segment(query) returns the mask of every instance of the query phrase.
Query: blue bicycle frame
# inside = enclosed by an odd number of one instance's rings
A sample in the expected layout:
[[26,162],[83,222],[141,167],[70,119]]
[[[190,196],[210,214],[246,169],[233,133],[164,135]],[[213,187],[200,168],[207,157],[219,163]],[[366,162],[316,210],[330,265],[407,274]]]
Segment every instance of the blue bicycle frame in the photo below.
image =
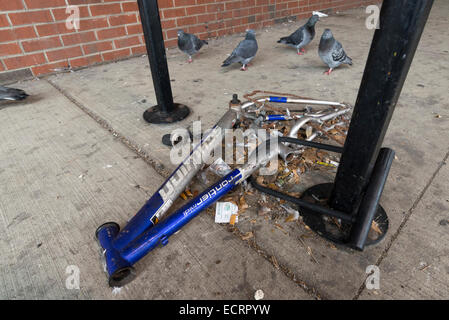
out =
[[109,286],[116,287],[122,286],[134,279],[135,273],[131,266],[160,244],[164,246],[168,243],[168,238],[199,214],[203,210],[234,188],[239,182],[242,175],[241,170],[237,169],[230,173],[172,214],[164,220],[149,228],[125,247],[119,250],[115,245],[115,241],[119,234],[119,226],[114,223],[107,223],[99,227],[96,234],[98,240],[100,244],[105,250],[104,252],[106,265],[109,276]]
[[[119,226],[115,223],[111,222],[104,224],[98,228],[96,234],[101,246],[105,249],[104,256],[111,286],[120,286],[132,280],[134,272],[131,266],[148,251],[141,249],[141,244],[151,236],[151,240],[144,247],[150,250],[160,243],[166,243],[166,238],[171,235],[170,230],[179,229],[190,220],[186,214],[183,219],[179,219],[182,215],[175,214],[155,228],[153,226],[160,221],[170,208],[173,203],[185,189],[192,179],[198,172],[211,153],[216,147],[221,145],[224,134],[224,129],[231,129],[238,116],[238,111],[230,109],[204,137],[200,142],[147,202],[119,233]],[[228,180],[224,180],[220,183],[227,183],[225,188],[217,194],[229,189],[232,184]],[[191,213],[199,212],[205,207],[199,203]],[[162,227],[171,225],[167,230]],[[203,202],[209,203],[210,199]]]
[[[164,246],[168,243],[168,238],[179,230],[201,212],[246,179],[255,171],[266,164],[273,158],[280,154],[285,156],[288,152],[285,145],[277,143],[277,137],[264,142],[255,150],[251,154],[246,164],[241,168],[235,169],[215,183],[164,220],[156,224],[152,223],[137,235],[137,231],[143,229],[136,221],[140,217],[149,215],[145,210],[153,214],[155,209],[164,205],[159,196],[160,189],[128,224],[120,233],[118,224],[111,222],[104,224],[97,229],[96,236],[104,252],[106,267],[109,277],[109,285],[113,287],[120,287],[131,281],[135,276],[133,265],[153,249],[160,244]],[[125,246],[123,242],[123,232],[130,240]],[[132,236],[127,235],[132,232]]]

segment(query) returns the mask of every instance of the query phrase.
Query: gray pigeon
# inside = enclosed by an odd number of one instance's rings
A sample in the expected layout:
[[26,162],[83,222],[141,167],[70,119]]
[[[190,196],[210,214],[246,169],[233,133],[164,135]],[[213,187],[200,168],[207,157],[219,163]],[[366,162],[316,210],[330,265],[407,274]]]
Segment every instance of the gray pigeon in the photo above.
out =
[[318,52],[320,57],[324,63],[328,65],[329,69],[325,74],[329,75],[334,69],[342,64],[347,64],[352,65],[352,59],[347,56],[340,42],[335,39],[330,29],[325,29],[320,41]]
[[246,70],[246,67],[255,56],[258,49],[258,45],[255,36],[254,30],[249,29],[246,33],[245,39],[240,42],[227,59],[223,62],[222,67],[228,66],[233,63],[238,63],[242,64],[241,70],[244,71]]
[[20,89],[10,88],[2,86],[0,86],[0,101],[7,100],[24,100],[29,95],[24,92],[24,91]]
[[281,39],[276,42],[280,43],[285,44],[295,47],[297,50],[297,55],[301,55],[305,52],[304,47],[310,43],[314,39],[315,33],[315,25],[319,20],[319,15],[312,15],[309,19],[306,24],[297,29],[294,33],[286,37],[282,37]]
[[208,45],[208,42],[204,40],[200,40],[198,37],[193,34],[191,34],[187,33],[182,30],[178,30],[178,48],[189,56],[189,58],[188,62],[190,63],[194,60],[192,60],[192,56],[198,52],[202,47],[204,44]]

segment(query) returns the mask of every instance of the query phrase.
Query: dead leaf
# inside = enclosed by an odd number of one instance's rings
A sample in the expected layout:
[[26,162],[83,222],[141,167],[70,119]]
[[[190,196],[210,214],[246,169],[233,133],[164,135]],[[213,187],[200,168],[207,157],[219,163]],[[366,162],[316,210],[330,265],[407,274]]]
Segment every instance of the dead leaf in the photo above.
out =
[[306,138],[308,138],[312,135],[313,129],[311,126],[307,126],[305,131],[306,133]]
[[259,176],[256,178],[256,182],[261,185],[263,186],[267,186],[264,184],[264,176]]
[[279,269],[279,265],[275,256],[273,256],[275,255],[271,256],[271,260],[276,269]]
[[251,232],[246,232],[245,235],[241,236],[241,239],[245,241],[253,237],[253,233],[250,231]]
[[270,212],[271,210],[270,208],[264,205],[261,205],[261,206],[258,211],[258,215],[261,216],[263,216]]
[[288,234],[288,233],[282,226],[277,223],[274,223],[275,227],[280,230],[286,234]]
[[427,265],[426,265],[419,269],[421,271],[423,271],[430,267],[430,264],[429,264]]
[[297,172],[297,170],[292,170],[293,174],[293,183],[297,184],[298,183],[300,182],[300,178]]
[[243,212],[242,213],[250,206],[246,203],[244,196],[241,196],[239,202],[239,212]]
[[376,233],[381,234],[382,234],[382,231],[381,231],[377,222],[373,220],[372,222],[371,229],[375,231]]
[[294,197],[298,198],[301,194],[300,192],[286,192],[287,194],[293,197]]

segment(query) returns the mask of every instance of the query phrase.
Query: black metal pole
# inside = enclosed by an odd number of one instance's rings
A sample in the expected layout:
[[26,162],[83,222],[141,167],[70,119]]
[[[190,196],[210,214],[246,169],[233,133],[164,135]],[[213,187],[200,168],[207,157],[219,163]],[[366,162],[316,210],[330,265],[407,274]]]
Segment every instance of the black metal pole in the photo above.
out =
[[145,120],[151,123],[170,123],[182,120],[189,115],[190,111],[188,107],[184,105],[174,103],[172,93],[164,43],[157,0],[138,0],[138,3],[144,35],[152,76],[155,91],[157,100],[157,105],[147,110],[143,115]]
[[356,102],[347,137],[330,200],[330,206],[335,210],[357,215],[363,192],[365,192],[388,126],[411,64],[434,0],[384,0],[380,16],[380,29],[376,30]]
[[357,217],[351,228],[351,231],[349,241],[349,245],[354,248],[359,250],[363,250],[371,228],[372,222],[379,209],[379,203],[395,153],[392,149],[386,148],[382,148],[380,152],[373,170],[367,189],[360,206]]

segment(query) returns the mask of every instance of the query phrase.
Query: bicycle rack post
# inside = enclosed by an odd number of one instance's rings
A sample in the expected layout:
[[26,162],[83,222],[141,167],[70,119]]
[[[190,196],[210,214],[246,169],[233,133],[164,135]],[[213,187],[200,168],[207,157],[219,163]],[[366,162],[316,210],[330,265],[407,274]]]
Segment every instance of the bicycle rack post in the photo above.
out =
[[[400,0],[384,0],[380,16],[380,29],[376,30],[352,117],[350,125],[330,199],[331,208],[356,215],[356,220],[364,220],[371,228],[372,219],[365,219],[366,211],[361,210],[364,196],[374,179],[373,168],[380,157],[379,153],[382,143],[411,64],[434,0],[418,0],[414,1]],[[363,226],[357,223],[352,227],[349,244],[358,249],[363,249],[365,239],[360,239]],[[380,196],[371,200],[378,202]]]
[[[363,250],[365,246],[377,243],[384,238],[389,224],[386,211],[378,204],[394,157],[394,151],[387,148],[381,148],[384,137],[400,94],[434,0],[384,0],[380,16],[380,28],[375,32],[361,85],[359,91],[337,173],[334,183],[320,184],[307,189],[299,199],[259,185],[253,178],[251,182],[258,190],[294,203],[299,206],[304,223],[320,235],[331,241],[349,246],[358,250]],[[377,222],[376,235],[370,233],[373,221]],[[325,145],[315,144],[314,148],[325,149]]]
[[182,120],[188,116],[190,112],[189,108],[185,105],[174,103],[173,99],[168,68],[159,13],[158,5],[156,0],[138,0],[138,3],[144,35],[152,76],[157,101],[157,105],[145,111],[143,116],[146,121],[150,123],[172,123]]

